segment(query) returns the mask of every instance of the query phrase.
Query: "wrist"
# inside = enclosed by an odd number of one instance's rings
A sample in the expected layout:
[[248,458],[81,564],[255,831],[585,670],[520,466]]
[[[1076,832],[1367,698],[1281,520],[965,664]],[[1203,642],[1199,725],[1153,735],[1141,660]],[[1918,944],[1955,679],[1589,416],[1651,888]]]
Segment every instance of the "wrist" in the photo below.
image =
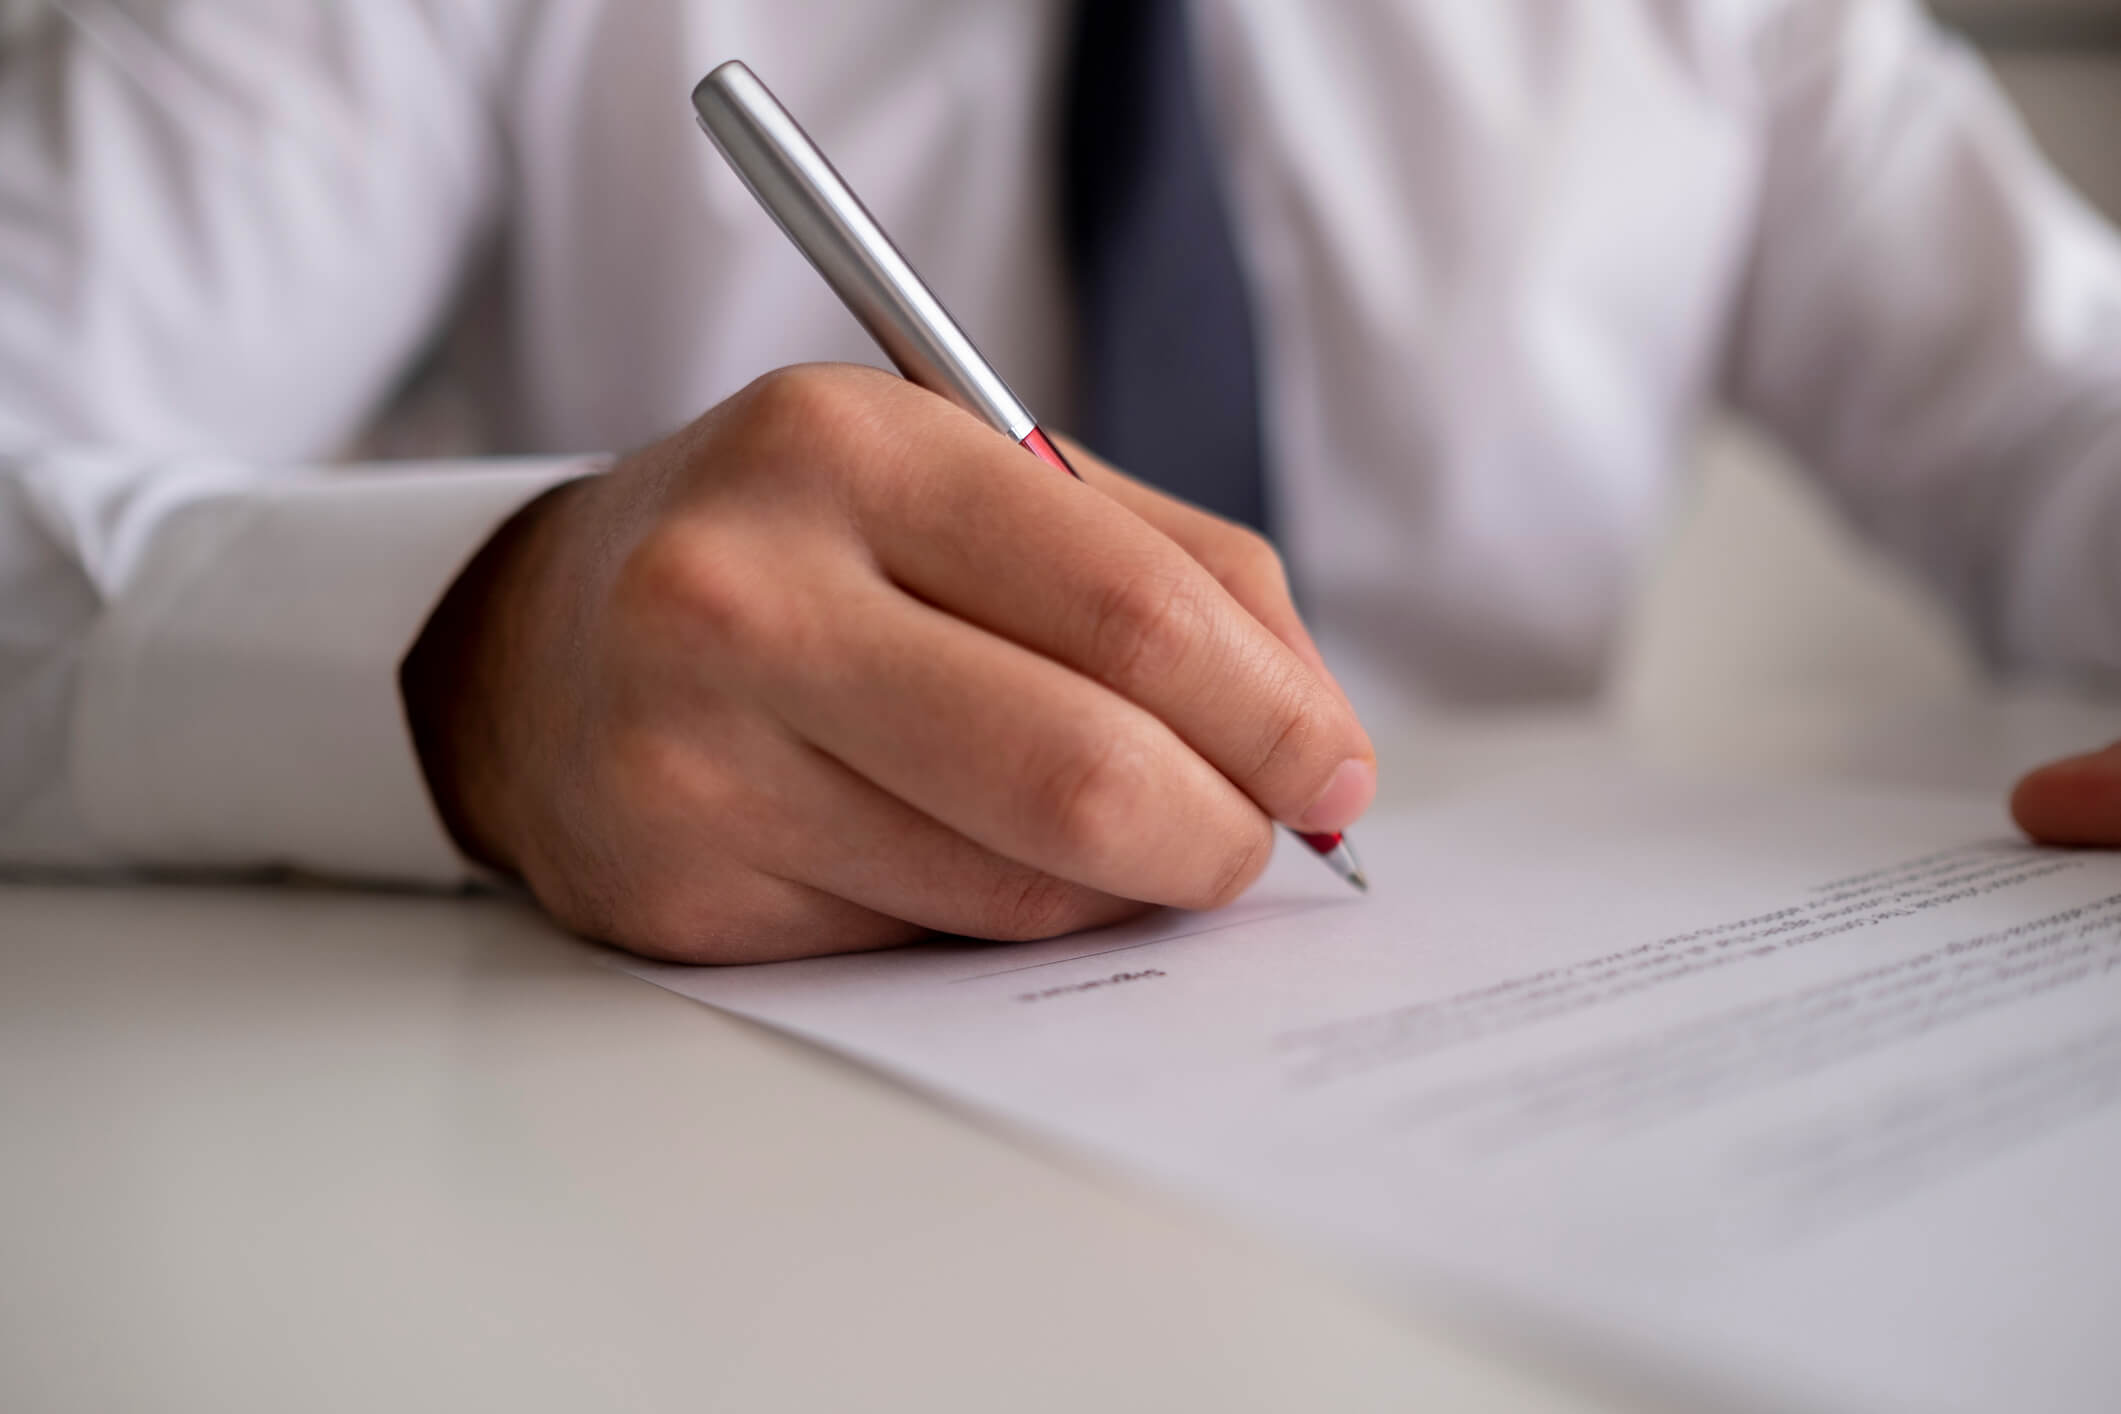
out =
[[418,759],[438,814],[460,851],[480,865],[510,873],[520,870],[509,824],[519,817],[513,799],[522,779],[525,695],[509,685],[529,680],[534,626],[546,611],[537,601],[551,583],[564,507],[589,485],[591,478],[578,478],[548,490],[519,509],[478,550],[437,603],[399,670],[400,692]]

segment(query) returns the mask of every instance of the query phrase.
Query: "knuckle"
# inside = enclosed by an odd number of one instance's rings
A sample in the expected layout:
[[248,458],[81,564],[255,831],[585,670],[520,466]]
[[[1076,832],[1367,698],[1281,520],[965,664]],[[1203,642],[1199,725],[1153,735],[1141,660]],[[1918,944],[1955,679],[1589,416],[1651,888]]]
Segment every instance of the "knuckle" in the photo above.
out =
[[1060,878],[1034,870],[1007,874],[997,886],[991,907],[986,912],[988,936],[998,940],[1024,941],[1056,936],[1076,929],[1086,915],[1084,904],[1085,889]]
[[1123,694],[1136,685],[1163,677],[1181,665],[1201,635],[1203,612],[1197,595],[1180,578],[1153,571],[1116,579],[1097,595],[1091,611],[1091,662],[1100,665],[1099,677]]
[[1255,581],[1286,581],[1286,570],[1282,556],[1274,544],[1263,534],[1247,526],[1233,526],[1225,562],[1229,571]]
[[1233,902],[1256,881],[1270,860],[1274,842],[1271,826],[1262,820],[1255,820],[1217,861],[1219,867],[1212,871],[1199,898],[1189,906],[1204,909],[1216,909]]
[[1219,582],[1243,598],[1243,591],[1285,589],[1287,584],[1286,568],[1280,552],[1265,535],[1250,527],[1233,523],[1223,523],[1220,535],[1203,562]]
[[770,634],[766,619],[768,599],[746,563],[715,539],[677,527],[667,527],[647,535],[628,556],[622,569],[618,594],[626,610],[656,624],[690,634],[702,635],[724,647],[752,642]]
[[874,426],[881,375],[871,371],[815,363],[784,368],[760,377],[740,395],[751,443],[765,455],[776,477],[823,477],[830,480],[874,462],[873,450],[879,443]]
[[842,414],[847,396],[830,369],[816,365],[799,365],[775,370],[759,377],[740,394],[747,415],[768,428],[783,429],[830,427]]
[[1108,858],[1137,815],[1139,762],[1118,738],[1080,746],[1043,774],[1034,797],[1045,821],[1068,859],[1094,861]]
[[798,501],[813,513],[835,521],[849,513],[901,513],[903,500],[919,490],[932,469],[929,458],[916,454],[920,439],[909,436],[909,384],[873,369],[833,365],[800,365],[767,374],[740,394],[750,464],[777,497]]
[[1261,715],[1262,733],[1247,779],[1276,792],[1286,782],[1298,787],[1315,775],[1314,791],[1325,787],[1327,775],[1339,761],[1314,761],[1323,737],[1320,706],[1300,683],[1286,682],[1276,692],[1271,710]]
[[609,807],[628,820],[658,820],[679,806],[687,793],[687,784],[696,769],[689,745],[665,731],[639,726],[615,730],[607,742],[600,770]]

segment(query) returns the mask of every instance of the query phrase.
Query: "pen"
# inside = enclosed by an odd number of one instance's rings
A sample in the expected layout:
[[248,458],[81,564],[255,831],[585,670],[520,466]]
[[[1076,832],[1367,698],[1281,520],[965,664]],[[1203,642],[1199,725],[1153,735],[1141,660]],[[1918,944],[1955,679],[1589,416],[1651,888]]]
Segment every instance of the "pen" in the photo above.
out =
[[[735,59],[719,65],[694,88],[692,99],[700,125],[744,183],[901,372],[910,381],[961,406],[1057,470],[1081,478],[1022,403],[986,361],[800,126],[748,67]],[[1290,831],[1352,885],[1367,892],[1368,882],[1346,836]]]

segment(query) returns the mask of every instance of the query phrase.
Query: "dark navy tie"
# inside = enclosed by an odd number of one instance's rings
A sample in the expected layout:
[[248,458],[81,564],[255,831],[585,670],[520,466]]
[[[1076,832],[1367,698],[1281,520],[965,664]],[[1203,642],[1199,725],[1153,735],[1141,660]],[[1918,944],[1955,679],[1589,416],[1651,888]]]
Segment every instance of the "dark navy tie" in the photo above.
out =
[[1185,0],[1079,0],[1063,128],[1065,236],[1078,313],[1078,436],[1114,464],[1191,502],[1264,530],[1268,525],[1254,340],[1246,289],[1227,215],[1195,79]]

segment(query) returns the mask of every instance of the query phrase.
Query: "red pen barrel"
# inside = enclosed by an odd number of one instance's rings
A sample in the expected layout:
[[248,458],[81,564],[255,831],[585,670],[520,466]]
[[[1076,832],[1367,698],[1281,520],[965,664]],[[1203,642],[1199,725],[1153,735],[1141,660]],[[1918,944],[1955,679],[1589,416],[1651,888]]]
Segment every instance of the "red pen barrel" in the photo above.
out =
[[1080,480],[1079,474],[1039,428],[1035,427],[1019,442],[1022,447],[1048,464]]

